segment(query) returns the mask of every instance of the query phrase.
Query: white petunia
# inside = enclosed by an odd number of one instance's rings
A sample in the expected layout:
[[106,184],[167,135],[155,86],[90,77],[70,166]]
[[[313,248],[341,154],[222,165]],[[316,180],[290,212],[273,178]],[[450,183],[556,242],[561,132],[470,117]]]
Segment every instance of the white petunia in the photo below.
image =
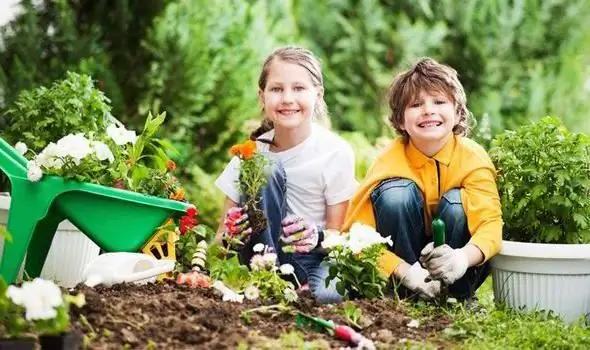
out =
[[94,152],[89,141],[81,132],[77,134],[69,134],[58,140],[57,144],[57,148],[58,156],[64,157],[69,155],[73,159],[76,164],[79,164],[82,159]]
[[252,285],[245,289],[244,294],[245,298],[249,300],[255,300],[259,298],[260,292],[258,288],[256,286]]
[[252,248],[253,252],[259,253],[263,251],[265,247],[265,245],[261,243],[258,243]]
[[358,254],[363,250],[377,244],[387,244],[392,245],[393,243],[390,236],[386,238],[382,237],[373,227],[359,223],[355,223],[350,227],[348,245],[353,254]]
[[256,254],[251,258],[250,265],[250,266],[253,271],[257,271],[264,270],[265,268],[265,262],[261,255],[260,254]]
[[110,124],[106,130],[108,136],[119,146],[124,145],[128,143],[134,144],[136,142],[137,138],[135,131],[128,130],[123,126],[119,127],[114,124]]
[[33,161],[29,161],[27,164],[27,177],[29,181],[33,182],[37,182],[41,179],[43,175],[43,171],[42,170],[37,163]]
[[345,246],[347,243],[348,237],[335,230],[326,230],[324,231],[325,235],[324,239],[321,244],[324,249],[330,249],[339,246]]
[[273,253],[267,253],[263,255],[262,254],[262,259],[266,268],[266,269],[270,270],[276,268],[277,254]]
[[114,161],[114,156],[109,147],[105,143],[97,141],[93,141],[92,143],[92,147],[96,156],[100,161],[107,160],[111,163]]
[[57,314],[56,308],[64,304],[61,289],[51,281],[37,278],[30,282],[26,282],[19,288],[12,286],[8,288],[6,295],[16,304],[25,307],[25,318],[28,320],[45,320],[55,318]]
[[58,148],[57,144],[51,142],[35,157],[35,161],[39,166],[47,168],[55,168],[60,169],[63,165],[63,161],[60,157],[60,153],[62,153]]
[[17,142],[15,146],[14,147],[17,151],[20,154],[24,156],[24,155],[28,150],[28,148],[26,144],[22,142]]
[[294,272],[294,267],[290,264],[287,263],[280,266],[280,270],[281,274],[288,275],[293,274]]

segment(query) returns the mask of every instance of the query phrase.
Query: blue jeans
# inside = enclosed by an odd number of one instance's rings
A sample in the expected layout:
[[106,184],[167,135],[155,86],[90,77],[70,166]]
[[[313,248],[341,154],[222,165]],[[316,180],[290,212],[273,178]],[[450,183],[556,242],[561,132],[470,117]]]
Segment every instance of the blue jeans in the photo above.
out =
[[[244,248],[240,249],[239,255],[242,262],[248,265],[253,255],[252,247],[258,243],[262,243],[270,247],[276,252],[279,264],[290,263],[294,268],[296,277],[301,284],[308,283],[312,294],[317,302],[323,304],[340,302],[343,298],[336,290],[334,279],[327,288],[324,283],[328,275],[329,264],[323,261],[325,255],[319,251],[315,250],[307,254],[294,253],[290,254],[282,252],[282,246],[279,240],[282,230],[281,222],[287,216],[286,189],[287,177],[284,169],[280,162],[274,162],[266,185],[262,191],[261,207],[267,216],[267,228],[257,236],[251,238]],[[291,281],[297,286],[292,276],[282,276]]]
[[[384,237],[391,236],[394,244],[389,249],[398,256],[411,265],[418,261],[421,250],[433,239],[425,235],[424,202],[422,194],[418,187],[413,181],[403,178],[384,179],[370,194],[376,222],[376,230],[381,233]],[[444,221],[445,227],[446,244],[453,248],[463,248],[471,238],[467,225],[467,219],[463,208],[459,189],[452,189],[442,195],[438,208],[438,217]],[[464,276],[448,287],[449,294],[459,300],[463,300],[471,297],[489,274],[489,262],[484,264],[468,268]],[[413,294],[401,285],[397,290],[400,297],[407,297]]]

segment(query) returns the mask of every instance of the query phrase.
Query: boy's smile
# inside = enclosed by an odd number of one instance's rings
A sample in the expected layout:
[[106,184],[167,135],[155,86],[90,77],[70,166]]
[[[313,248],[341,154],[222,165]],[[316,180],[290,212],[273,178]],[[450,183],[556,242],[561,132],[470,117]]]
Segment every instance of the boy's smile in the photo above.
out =
[[453,129],[459,121],[452,98],[443,93],[421,91],[417,98],[409,102],[404,111],[404,123],[402,129],[407,132],[412,143],[425,154],[428,156],[432,156],[438,152],[444,145],[447,141],[448,137],[452,135]]

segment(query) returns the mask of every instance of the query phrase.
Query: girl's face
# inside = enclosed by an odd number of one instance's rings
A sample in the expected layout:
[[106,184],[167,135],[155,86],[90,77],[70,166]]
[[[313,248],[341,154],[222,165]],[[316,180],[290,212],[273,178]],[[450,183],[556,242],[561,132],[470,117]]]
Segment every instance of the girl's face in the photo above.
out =
[[417,98],[410,101],[406,107],[404,114],[404,123],[402,129],[408,133],[411,141],[416,145],[422,145],[435,146],[440,144],[441,148],[451,134],[453,129],[459,122],[454,102],[451,98],[444,93],[421,91]]
[[315,105],[322,96],[324,89],[315,87],[313,83],[309,72],[303,67],[297,64],[286,62],[279,60],[275,60],[270,67],[267,78],[267,83],[264,89],[259,91],[259,95],[260,101],[263,106],[266,116],[271,120],[276,128],[295,129],[304,126],[311,122]]

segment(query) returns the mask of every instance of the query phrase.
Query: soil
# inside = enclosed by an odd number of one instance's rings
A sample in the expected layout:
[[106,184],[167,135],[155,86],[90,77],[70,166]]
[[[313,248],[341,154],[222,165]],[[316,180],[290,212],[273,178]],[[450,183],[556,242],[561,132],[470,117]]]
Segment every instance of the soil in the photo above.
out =
[[257,208],[253,205],[248,205],[247,210],[248,220],[252,229],[252,235],[255,236],[259,234],[267,228],[267,220],[265,215],[263,211]]
[[[348,346],[345,342],[333,338],[329,335],[316,332],[309,327],[301,328],[296,326],[294,314],[277,312],[273,315],[256,312],[251,313],[248,321],[241,316],[242,312],[260,306],[257,302],[246,301],[242,304],[223,302],[213,289],[192,289],[186,286],[179,286],[170,281],[157,284],[138,285],[124,284],[111,287],[79,288],[86,296],[86,305],[80,309],[72,308],[72,328],[86,334],[89,349],[153,348],[162,349],[233,349],[240,344],[252,348],[264,348],[263,341],[278,339],[282,334],[294,331],[300,331],[306,341],[314,341],[319,347],[336,349]],[[392,300],[359,300],[353,302],[362,312],[363,317],[361,333],[375,342],[376,348],[391,348],[402,345],[406,340],[427,341],[441,348],[446,346],[436,335],[451,323],[446,317],[439,317],[413,328],[407,326],[411,319],[405,315],[403,308]],[[346,319],[338,312],[343,308],[338,305],[317,305],[306,291],[301,293],[299,301],[293,305],[295,309],[314,316],[332,320],[338,324],[347,324]]]

